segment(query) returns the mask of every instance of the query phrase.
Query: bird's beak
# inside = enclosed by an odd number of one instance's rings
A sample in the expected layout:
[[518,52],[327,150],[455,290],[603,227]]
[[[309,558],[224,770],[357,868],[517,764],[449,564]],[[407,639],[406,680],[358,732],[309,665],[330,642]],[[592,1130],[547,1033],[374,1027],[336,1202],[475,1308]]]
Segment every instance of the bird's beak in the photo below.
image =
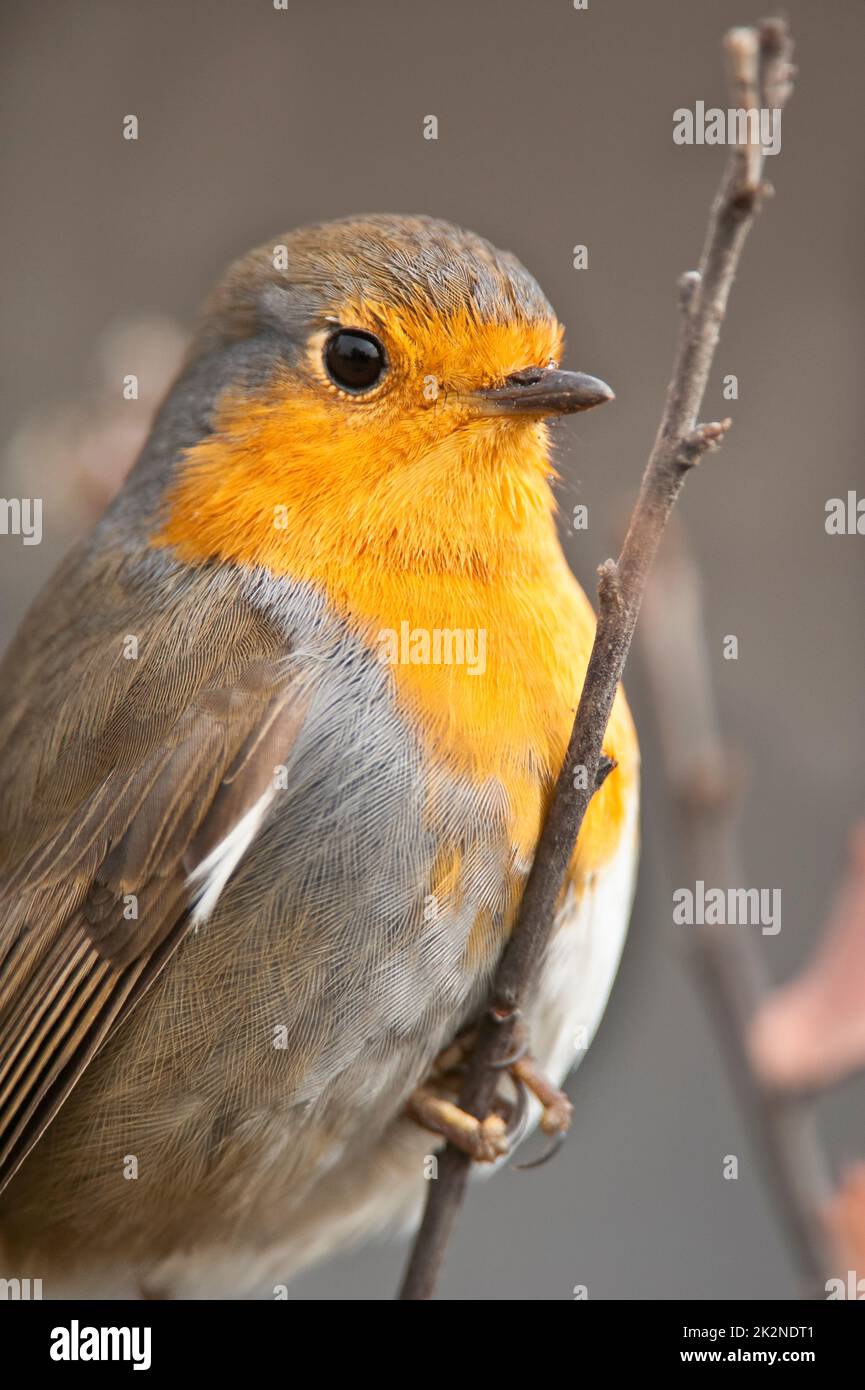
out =
[[482,415],[532,415],[538,417],[572,413],[585,410],[614,399],[614,392],[603,381],[587,374],[546,367],[521,370],[508,377],[502,386],[482,389],[472,393],[471,400]]

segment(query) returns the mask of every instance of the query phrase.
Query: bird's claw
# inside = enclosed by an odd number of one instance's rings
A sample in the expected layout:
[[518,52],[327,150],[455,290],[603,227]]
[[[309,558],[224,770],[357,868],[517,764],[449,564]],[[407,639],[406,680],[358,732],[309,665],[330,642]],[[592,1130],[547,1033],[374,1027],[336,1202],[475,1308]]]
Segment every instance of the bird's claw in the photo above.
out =
[[447,1076],[453,1077],[464,1071],[466,1060],[475,1042],[474,1030],[467,1030],[439,1054],[433,1065],[431,1076],[432,1086],[422,1086],[413,1093],[408,1105],[408,1113],[425,1128],[442,1135],[478,1162],[494,1162],[505,1155],[522,1124],[526,1108],[525,1097],[529,1092],[541,1103],[540,1129],[547,1135],[555,1137],[557,1141],[542,1159],[524,1166],[531,1167],[553,1155],[568,1132],[574,1109],[566,1094],[546,1077],[529,1050],[527,1030],[518,1023],[513,1048],[509,1056],[497,1064],[497,1069],[508,1073],[516,1085],[518,1098],[515,1104],[500,1100],[495,1110],[482,1122],[440,1094],[437,1088]]
[[419,1087],[412,1095],[408,1104],[408,1112],[422,1127],[442,1136],[475,1161],[482,1163],[494,1163],[509,1153],[510,1145],[506,1121],[495,1111],[481,1121],[427,1087]]

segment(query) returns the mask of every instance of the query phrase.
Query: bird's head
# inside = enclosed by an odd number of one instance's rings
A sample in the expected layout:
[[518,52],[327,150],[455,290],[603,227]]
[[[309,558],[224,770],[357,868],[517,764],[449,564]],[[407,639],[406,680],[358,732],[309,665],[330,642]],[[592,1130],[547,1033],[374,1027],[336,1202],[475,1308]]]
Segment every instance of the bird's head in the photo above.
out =
[[189,560],[220,557],[319,579],[326,565],[364,556],[392,569],[451,571],[485,566],[536,516],[549,516],[547,417],[588,409],[613,397],[609,387],[593,377],[559,368],[563,331],[539,286],[516,259],[475,235],[426,217],[376,216],[338,221],[299,230],[254,251],[233,266],[211,299],[178,390],[208,395],[208,431],[182,449],[167,483],[159,543],[170,544]]

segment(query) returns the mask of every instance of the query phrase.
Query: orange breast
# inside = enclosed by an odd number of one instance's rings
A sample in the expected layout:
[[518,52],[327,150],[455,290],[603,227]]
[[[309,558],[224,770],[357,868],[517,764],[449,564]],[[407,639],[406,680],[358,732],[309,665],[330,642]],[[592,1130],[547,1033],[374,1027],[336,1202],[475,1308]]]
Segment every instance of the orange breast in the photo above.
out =
[[[509,794],[515,852],[526,860],[534,849],[548,792],[566,748],[592,641],[595,615],[564,561],[555,531],[545,430],[488,423],[448,444],[449,435],[412,453],[402,441],[399,472],[386,472],[387,440],[378,439],[376,457],[364,457],[364,435],[335,430],[327,405],[276,385],[258,399],[227,398],[213,434],[189,451],[167,503],[165,522],[153,544],[171,546],[189,564],[215,558],[259,566],[320,586],[332,606],[392,668],[397,697],[415,723],[431,757],[478,784],[497,778]],[[588,874],[607,861],[617,845],[628,802],[636,793],[639,764],[636,737],[624,695],[618,693],[604,747],[619,765],[590,804],[575,858],[575,872]]]

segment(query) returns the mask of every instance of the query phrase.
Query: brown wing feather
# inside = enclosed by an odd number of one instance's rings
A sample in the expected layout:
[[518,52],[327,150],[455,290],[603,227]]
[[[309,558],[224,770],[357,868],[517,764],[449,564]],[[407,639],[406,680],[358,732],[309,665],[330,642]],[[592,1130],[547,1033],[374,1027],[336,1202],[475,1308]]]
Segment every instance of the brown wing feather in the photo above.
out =
[[0,1189],[5,1184],[51,1120],[106,1037],[151,983],[182,940],[190,921],[189,873],[261,796],[300,725],[303,704],[293,687],[282,642],[251,613],[227,606],[192,643],[177,639],[186,614],[154,620],[146,631],[147,663],[132,672],[117,666],[115,650],[72,652],[54,711],[63,733],[46,725],[37,693],[29,703],[19,693],[25,679],[39,692],[39,663],[24,639],[10,652],[11,664],[26,658],[6,707],[15,711],[7,746],[15,766],[0,786],[2,797],[0,873]]

